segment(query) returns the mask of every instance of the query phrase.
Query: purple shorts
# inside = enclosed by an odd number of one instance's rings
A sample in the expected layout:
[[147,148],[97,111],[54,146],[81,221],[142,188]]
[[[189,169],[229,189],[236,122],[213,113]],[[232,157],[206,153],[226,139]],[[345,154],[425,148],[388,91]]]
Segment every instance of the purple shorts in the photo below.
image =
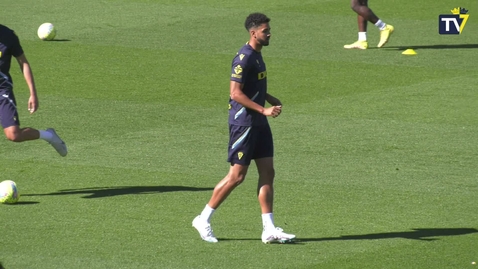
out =
[[17,111],[15,98],[12,92],[10,91],[0,91],[0,122],[3,128],[4,129],[8,127],[15,126],[19,126],[20,124],[18,113]]
[[228,150],[228,161],[232,164],[249,165],[252,159],[257,159],[269,157],[273,157],[274,152],[272,132],[269,125],[255,126],[243,126],[229,125],[229,130],[230,136]]

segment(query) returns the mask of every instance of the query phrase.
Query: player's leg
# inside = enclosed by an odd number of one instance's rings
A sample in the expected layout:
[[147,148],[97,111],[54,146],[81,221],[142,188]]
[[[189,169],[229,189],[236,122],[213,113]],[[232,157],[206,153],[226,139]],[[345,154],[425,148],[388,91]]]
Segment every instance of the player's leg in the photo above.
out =
[[275,229],[275,225],[273,219],[274,185],[273,187],[274,182],[275,172],[273,164],[273,157],[266,157],[264,158],[256,159],[255,161],[257,168],[259,176],[257,190],[257,195],[258,199],[261,209],[263,225],[263,230],[270,230]]
[[367,28],[366,25],[367,21],[371,22],[381,31],[380,34],[381,37],[379,42],[378,47],[384,46],[388,41],[390,36],[394,30],[394,26],[388,25],[377,17],[374,13],[368,6],[368,0],[351,0],[351,8],[358,14],[359,36],[359,40],[352,44],[344,46],[346,48],[366,49],[368,47],[368,43],[366,41],[366,32]]
[[[368,47],[367,36],[367,25],[368,21],[366,17],[360,14],[363,13],[363,12],[360,7],[361,5],[365,5],[366,9],[367,7],[367,3],[359,0],[352,0],[351,2],[351,6],[353,10],[357,13],[358,35],[358,40],[355,42],[351,44],[344,45],[344,48],[349,49],[367,49]],[[360,11],[361,13],[360,13],[356,11]]]
[[[273,210],[274,191],[273,187],[275,172],[273,165],[273,157],[267,157],[255,160],[259,176],[257,190],[257,195],[258,199],[261,209],[262,214],[272,214]],[[273,221],[269,221],[265,220],[264,223],[264,228],[274,228]]]
[[361,15],[357,15],[358,28],[359,28],[358,36],[358,40],[352,44],[348,44],[344,45],[345,50],[346,49],[361,49],[363,50],[368,48],[367,35],[367,25],[368,21],[363,17]]
[[35,129],[31,128],[21,128],[17,125],[13,125],[15,126],[10,126],[6,128],[4,128],[4,132],[7,139],[13,142],[22,142],[26,141],[39,139],[39,131]]
[[273,164],[273,157],[266,157],[266,158],[255,159],[259,176],[257,193],[259,202],[261,207],[263,228],[261,239],[263,243],[270,243],[275,242],[286,243],[294,240],[296,236],[292,234],[287,234],[280,228],[275,226],[274,221],[273,209],[274,195],[274,182],[275,172]]
[[5,135],[8,140],[15,142],[22,142],[32,140],[41,139],[45,140],[51,144],[57,151],[61,156],[66,156],[67,152],[67,149],[65,144],[59,137],[53,129],[42,130],[38,130],[30,127],[24,128],[20,128],[20,123],[18,113],[14,96],[10,93],[5,93],[0,96],[0,118],[1,124],[4,130]]
[[374,13],[368,6],[368,0],[351,0],[351,6],[352,10],[362,17],[374,24],[380,19],[374,14]]
[[248,165],[232,164],[228,173],[225,178],[220,181],[215,187],[212,195],[209,201],[206,205],[201,214],[194,219],[192,224],[197,230],[204,241],[210,242],[214,243],[218,241],[213,232],[212,228],[210,224],[210,220],[212,216],[215,211],[226,199],[229,195],[237,186],[243,182],[247,173]]
[[208,203],[208,206],[214,209],[217,209],[233,190],[243,182],[246,176],[248,169],[249,165],[233,164],[230,167],[229,173],[215,186],[213,193]]
[[294,239],[295,235],[284,233],[281,228],[275,227],[273,214],[274,192],[274,186],[275,170],[273,160],[274,150],[272,133],[269,125],[259,127],[260,132],[258,133],[254,156],[255,161],[259,175],[257,191],[257,196],[261,209],[263,226],[263,230],[261,238],[264,243],[270,243],[275,241],[284,242],[290,241]]
[[369,7],[368,9],[368,0],[359,0],[362,2],[362,6],[360,7],[359,8],[364,15],[360,14],[364,17],[369,21],[373,23],[380,31],[380,40],[377,46],[379,48],[384,46],[388,41],[391,35],[394,31],[394,27],[391,25],[387,24],[377,17]]
[[250,149],[253,148],[254,140],[252,127],[234,126],[230,126],[230,140],[228,150],[228,161],[231,165],[228,173],[215,187],[212,195],[209,201],[204,208],[200,215],[199,215],[194,219],[192,224],[198,231],[203,240],[209,242],[217,242],[210,224],[210,219],[215,211],[236,187],[244,181],[251,161],[252,153]]

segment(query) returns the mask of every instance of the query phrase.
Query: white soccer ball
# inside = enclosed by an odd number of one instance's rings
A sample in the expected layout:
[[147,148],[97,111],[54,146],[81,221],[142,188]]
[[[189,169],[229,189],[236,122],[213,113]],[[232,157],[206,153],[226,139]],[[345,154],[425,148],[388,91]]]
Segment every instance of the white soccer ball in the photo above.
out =
[[56,34],[56,30],[53,24],[49,23],[43,23],[38,29],[37,33],[38,37],[42,40],[48,40],[46,41],[52,40],[55,38]]
[[16,203],[19,199],[20,196],[15,182],[11,180],[7,180],[0,182],[0,203],[5,204],[12,204]]

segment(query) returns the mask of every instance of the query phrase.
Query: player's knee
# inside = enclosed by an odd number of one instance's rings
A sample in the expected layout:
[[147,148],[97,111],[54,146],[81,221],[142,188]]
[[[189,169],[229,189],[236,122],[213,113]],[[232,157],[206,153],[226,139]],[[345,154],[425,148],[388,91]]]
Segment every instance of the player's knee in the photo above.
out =
[[236,185],[240,185],[245,179],[245,175],[243,174],[232,174],[230,175],[229,176],[229,183],[238,186]]
[[21,140],[20,133],[15,131],[7,131],[9,132],[5,132],[6,138],[11,141],[14,142],[21,142]]
[[366,1],[356,0],[351,0],[351,9],[356,12],[361,8],[359,7],[366,5],[364,6],[368,5],[366,4],[367,2]]

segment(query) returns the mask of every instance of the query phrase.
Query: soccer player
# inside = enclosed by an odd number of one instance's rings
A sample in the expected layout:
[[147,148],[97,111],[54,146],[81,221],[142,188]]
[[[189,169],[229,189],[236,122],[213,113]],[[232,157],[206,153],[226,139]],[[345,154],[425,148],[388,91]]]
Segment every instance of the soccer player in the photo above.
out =
[[367,23],[370,22],[380,29],[380,41],[377,47],[381,48],[389,41],[390,35],[394,32],[394,28],[392,25],[388,25],[377,17],[373,12],[368,6],[368,0],[351,0],[351,8],[358,14],[357,18],[359,31],[358,34],[358,40],[353,43],[348,45],[344,45],[345,49],[368,49],[367,34]]
[[39,104],[35,85],[32,71],[29,63],[25,55],[18,38],[14,31],[7,27],[0,24],[0,121],[7,139],[14,142],[22,142],[30,140],[42,139],[50,143],[61,156],[67,156],[67,148],[65,144],[52,128],[44,130],[39,130],[28,127],[24,128],[20,128],[20,124],[15,97],[13,91],[13,82],[10,73],[10,68],[12,56],[16,58],[30,91],[30,96],[28,102],[28,109],[31,115],[37,110]]
[[[287,242],[294,239],[295,235],[284,233],[282,229],[275,226],[273,216],[273,184],[275,173],[273,163],[273,140],[270,127],[266,117],[278,117],[282,110],[282,104],[278,99],[267,93],[267,77],[266,66],[263,60],[261,52],[262,48],[269,45],[269,40],[271,36],[269,23],[270,19],[266,15],[259,13],[253,13],[246,18],[245,26],[250,36],[249,42],[242,47],[232,61],[232,67],[230,83],[229,118],[229,132],[230,136],[228,148],[228,161],[230,165],[228,174],[216,185],[211,197],[201,213],[192,221],[192,226],[196,228],[203,240],[209,242],[218,242],[210,225],[210,219],[214,212],[235,188],[244,181],[252,159],[254,159],[259,174],[257,194],[262,213],[263,232],[261,238],[264,243],[279,242]],[[265,105],[266,100],[271,106],[266,109]]]

